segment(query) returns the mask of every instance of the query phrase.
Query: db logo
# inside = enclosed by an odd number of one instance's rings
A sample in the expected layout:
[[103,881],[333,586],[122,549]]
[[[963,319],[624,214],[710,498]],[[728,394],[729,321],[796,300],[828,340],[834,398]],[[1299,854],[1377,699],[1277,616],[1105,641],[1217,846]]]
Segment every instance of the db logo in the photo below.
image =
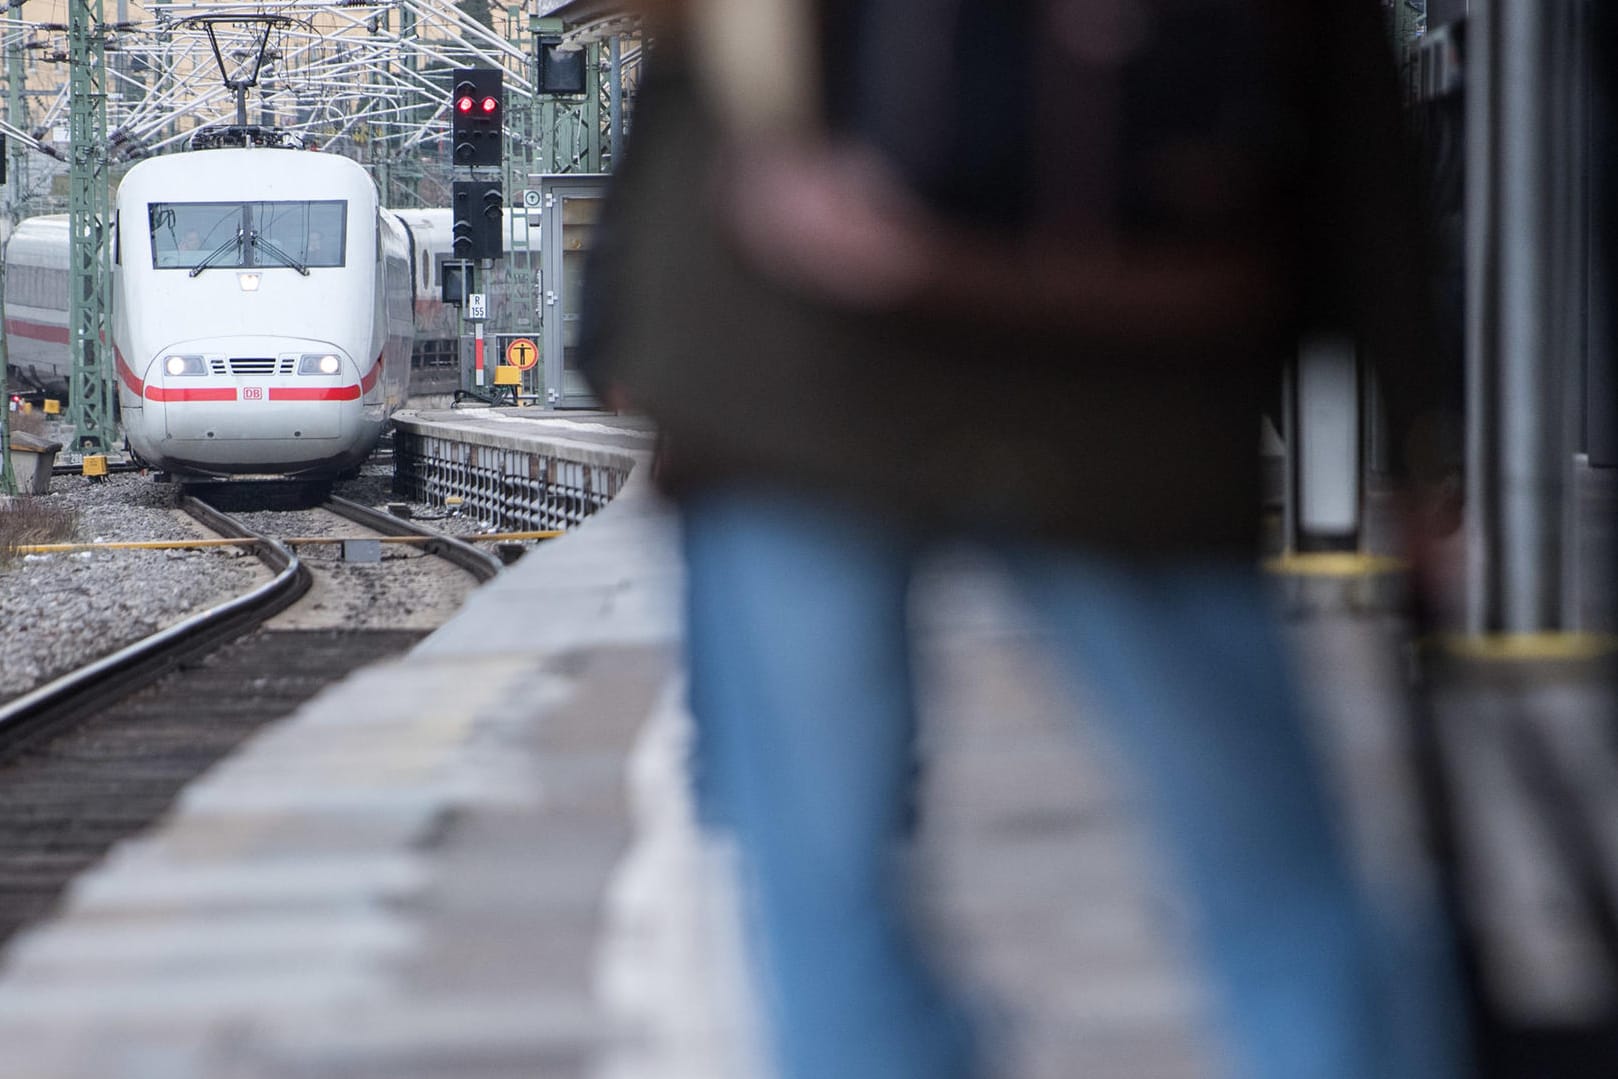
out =
[[263,387],[251,386],[242,388],[242,396],[244,400],[264,400],[264,391]]

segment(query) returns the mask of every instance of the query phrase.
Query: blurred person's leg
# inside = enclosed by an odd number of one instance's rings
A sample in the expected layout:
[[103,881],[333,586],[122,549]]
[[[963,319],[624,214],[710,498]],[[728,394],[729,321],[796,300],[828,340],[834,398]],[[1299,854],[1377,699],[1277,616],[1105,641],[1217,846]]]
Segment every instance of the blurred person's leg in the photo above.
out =
[[1441,948],[1394,956],[1401,933],[1372,914],[1354,875],[1301,714],[1290,667],[1259,572],[1235,562],[1142,569],[1121,560],[1022,548],[1011,556],[1012,570],[1052,629],[1062,657],[1099,707],[1099,719],[1136,768],[1147,807],[1192,905],[1195,927],[1239,1075],[1248,1079],[1447,1079],[1458,1074],[1455,1000]]
[[747,489],[731,489],[689,499],[683,506],[692,689],[707,793],[720,796],[717,815],[734,830],[744,860],[744,906],[752,915],[767,985],[765,1002],[785,1079],[949,1079],[970,1074],[969,1035],[960,1014],[925,968],[905,920],[893,855],[911,775],[914,723],[906,601],[917,545],[908,533],[830,502]]

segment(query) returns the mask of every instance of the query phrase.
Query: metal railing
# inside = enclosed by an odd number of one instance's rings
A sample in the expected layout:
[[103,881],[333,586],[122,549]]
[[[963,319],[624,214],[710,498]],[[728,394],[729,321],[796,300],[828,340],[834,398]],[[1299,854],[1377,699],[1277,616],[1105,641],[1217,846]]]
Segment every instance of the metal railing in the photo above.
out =
[[585,447],[546,444],[525,448],[476,443],[466,431],[450,436],[400,428],[394,434],[396,493],[424,503],[443,505],[458,497],[463,511],[487,522],[492,528],[510,530],[568,529],[579,524],[608,504],[620,492],[634,465],[634,458]]

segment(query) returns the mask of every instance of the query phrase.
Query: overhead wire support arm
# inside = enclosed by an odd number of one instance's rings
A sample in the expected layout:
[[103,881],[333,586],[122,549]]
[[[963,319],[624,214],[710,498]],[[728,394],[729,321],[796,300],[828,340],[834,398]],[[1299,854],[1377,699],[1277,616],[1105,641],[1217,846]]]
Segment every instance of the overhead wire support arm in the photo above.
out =
[[25,130],[27,124],[25,38],[22,22],[16,13],[17,7],[11,6],[6,21],[5,61],[6,69],[7,95],[5,117],[7,185],[5,198],[8,222],[13,225],[27,214],[27,185],[24,144],[35,150],[39,148],[37,140]]

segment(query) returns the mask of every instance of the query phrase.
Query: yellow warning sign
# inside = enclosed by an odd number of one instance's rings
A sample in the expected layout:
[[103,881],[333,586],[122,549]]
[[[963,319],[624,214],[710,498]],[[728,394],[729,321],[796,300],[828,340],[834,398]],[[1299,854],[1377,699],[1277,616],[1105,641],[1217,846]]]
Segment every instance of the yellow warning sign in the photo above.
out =
[[515,338],[507,344],[504,355],[506,363],[523,370],[531,369],[537,362],[539,351],[536,345],[530,338]]

